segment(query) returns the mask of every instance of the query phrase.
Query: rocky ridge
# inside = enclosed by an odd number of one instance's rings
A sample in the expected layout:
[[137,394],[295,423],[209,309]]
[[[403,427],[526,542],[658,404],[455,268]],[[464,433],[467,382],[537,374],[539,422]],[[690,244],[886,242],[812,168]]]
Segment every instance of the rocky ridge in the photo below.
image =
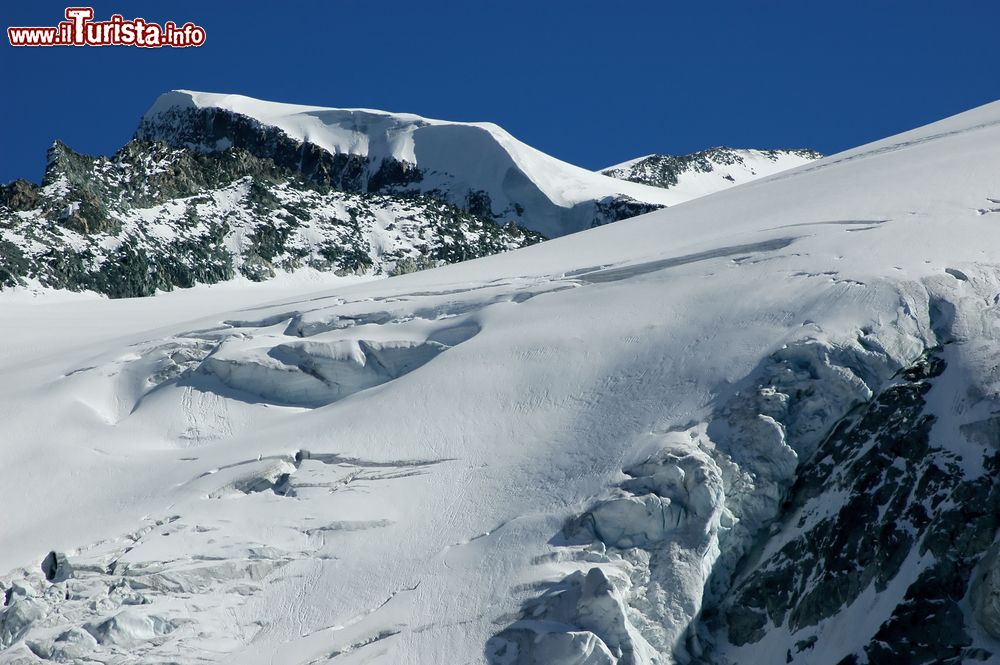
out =
[[812,149],[769,150],[737,149],[723,146],[708,149],[685,155],[653,154],[604,169],[600,173],[613,177],[638,183],[670,189],[677,187],[683,180],[716,174],[722,181],[715,186],[731,186],[822,158],[822,154]]
[[40,187],[21,180],[0,188],[0,287],[35,284],[48,288],[95,291],[113,297],[149,296],[160,290],[218,282],[241,276],[257,281],[305,267],[342,274],[396,274],[492,254],[538,242],[543,236],[512,224],[500,225],[431,196],[400,196],[335,189],[271,159],[237,147],[209,154],[135,138],[111,158],[82,156],[58,141],[50,148],[45,176]]

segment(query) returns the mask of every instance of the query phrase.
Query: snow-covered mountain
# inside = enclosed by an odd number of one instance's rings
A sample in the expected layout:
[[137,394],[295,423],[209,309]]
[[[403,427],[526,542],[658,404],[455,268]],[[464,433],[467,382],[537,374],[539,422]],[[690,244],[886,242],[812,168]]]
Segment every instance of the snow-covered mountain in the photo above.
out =
[[276,283],[192,290],[135,300],[6,301],[0,309],[0,461],[7,472],[0,486],[1,662],[441,663],[639,665],[678,663],[1000,663],[1000,484],[1000,376],[996,359],[1000,342],[1000,102],[936,123],[680,206],[505,253],[388,279],[306,293],[278,289]]
[[656,154],[638,158],[603,169],[601,173],[616,178],[669,189],[676,195],[691,199],[710,194],[724,189],[806,164],[822,157],[820,153],[810,149],[784,150],[736,149],[724,147],[717,147],[681,156]]
[[435,194],[466,210],[506,223],[515,222],[550,238],[646,212],[678,200],[659,189],[610,178],[561,161],[520,142],[495,124],[450,122],[368,109],[341,109],[273,103],[241,96],[174,90],[161,96],[144,116],[136,137],[214,154],[236,145],[298,169],[306,178],[348,191]]
[[58,141],[51,147],[41,187],[20,179],[0,189],[0,288],[21,285],[99,292],[113,297],[150,295],[158,291],[243,277],[259,281],[284,273],[309,270],[368,275],[396,274],[518,248],[563,233],[623,219],[710,192],[708,185],[670,191],[617,180],[561,162],[524,144],[490,123],[453,123],[379,111],[330,109],[263,102],[240,96],[174,91],[161,96],[144,116],[133,140],[109,158],[80,155]]

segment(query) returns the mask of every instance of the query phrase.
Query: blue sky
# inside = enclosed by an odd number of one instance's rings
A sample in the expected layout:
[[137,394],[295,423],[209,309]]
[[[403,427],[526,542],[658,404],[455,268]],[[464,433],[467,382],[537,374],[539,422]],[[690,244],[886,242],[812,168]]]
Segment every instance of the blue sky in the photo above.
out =
[[[46,147],[57,137],[83,153],[111,153],[127,141],[143,112],[161,92],[175,88],[239,93],[271,100],[412,112],[442,119],[495,121],[524,141],[569,162],[594,169],[651,152],[684,153],[719,144],[753,147],[811,147],[830,153],[888,135],[1000,98],[1000,3],[982,1],[750,2],[647,2],[424,0],[406,2],[362,0],[243,2],[102,0],[93,4],[98,20],[115,13],[156,21],[196,22],[207,29],[207,44],[199,49],[73,48],[13,49],[3,35],[0,58],[4,94],[0,110],[0,181],[41,178]],[[2,25],[56,25],[67,5],[37,0],[4,6]]]

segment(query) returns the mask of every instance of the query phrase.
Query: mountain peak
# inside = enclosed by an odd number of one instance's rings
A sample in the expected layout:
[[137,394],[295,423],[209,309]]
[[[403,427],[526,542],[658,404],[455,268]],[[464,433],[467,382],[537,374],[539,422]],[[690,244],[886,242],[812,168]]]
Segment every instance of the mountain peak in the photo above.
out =
[[[484,212],[501,223],[516,222],[552,238],[621,218],[602,209],[602,204],[619,207],[626,201],[640,202],[641,208],[629,209],[629,216],[681,201],[660,189],[607,177],[557,159],[527,145],[493,123],[443,121],[411,114],[362,109],[346,109],[275,103],[242,96],[177,90],[163,94],[143,117],[136,137],[205,152],[219,152],[235,145],[266,156],[285,155],[289,165],[314,161],[322,167],[319,172],[305,175],[342,180],[345,168],[358,173],[358,185],[364,191],[391,191],[418,194],[443,193],[450,202],[463,207],[470,198],[480,202]],[[384,182],[389,173],[409,173],[404,182]]]

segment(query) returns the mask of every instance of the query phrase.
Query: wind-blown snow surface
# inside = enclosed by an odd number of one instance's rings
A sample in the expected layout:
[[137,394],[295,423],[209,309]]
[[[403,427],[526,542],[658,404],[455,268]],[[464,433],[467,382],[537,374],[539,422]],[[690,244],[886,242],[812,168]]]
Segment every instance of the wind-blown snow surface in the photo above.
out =
[[[396,278],[248,305],[196,292],[162,301],[95,301],[84,307],[29,305],[0,309],[10,343],[1,358],[0,428],[3,469],[0,563],[9,603],[0,632],[4,663],[41,656],[151,662],[335,663],[651,663],[730,658],[725,632],[697,628],[700,609],[722,603],[737,562],[778,514],[796,471],[837,421],[942,340],[965,385],[962,410],[945,398],[937,406],[956,427],[997,409],[997,379],[988,342],[997,340],[1000,248],[1000,104],[993,105],[679,207],[497,256]],[[876,633],[864,607],[850,606],[831,630],[847,630],[858,645]],[[955,439],[966,473],[976,474],[991,443]],[[784,655],[797,637],[776,633],[747,663]],[[971,639],[988,654],[1000,647],[978,628]],[[899,603],[906,585],[882,589],[881,603]]]

